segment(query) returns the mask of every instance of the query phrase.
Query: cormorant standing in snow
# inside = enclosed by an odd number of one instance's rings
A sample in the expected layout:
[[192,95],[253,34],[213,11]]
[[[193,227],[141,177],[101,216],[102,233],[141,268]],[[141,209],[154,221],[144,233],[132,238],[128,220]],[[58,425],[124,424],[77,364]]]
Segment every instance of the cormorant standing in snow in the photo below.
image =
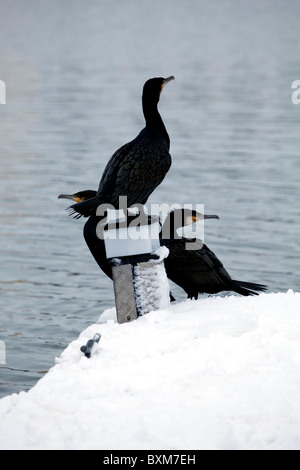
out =
[[[167,233],[167,237],[161,239],[161,243],[169,249],[169,255],[165,260],[165,267],[168,278],[185,290],[189,298],[193,298],[197,299],[199,293],[205,293],[214,294],[223,291],[233,291],[244,296],[253,295],[257,295],[257,291],[266,291],[266,286],[259,284],[248,282],[233,280],[224,267],[222,263],[212,251],[200,240],[195,239],[179,238],[175,231],[179,228],[185,226],[198,219],[197,213],[192,215],[192,221],[190,214],[186,213],[184,209],[178,209],[169,213],[163,225],[162,232],[162,238]],[[193,249],[186,249],[186,243],[194,243]]]

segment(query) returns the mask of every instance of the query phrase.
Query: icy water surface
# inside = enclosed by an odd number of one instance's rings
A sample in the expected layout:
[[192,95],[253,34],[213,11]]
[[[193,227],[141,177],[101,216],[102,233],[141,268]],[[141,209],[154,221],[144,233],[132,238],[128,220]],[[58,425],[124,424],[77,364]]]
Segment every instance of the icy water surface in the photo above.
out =
[[[56,199],[58,194],[96,188],[107,160],[118,147],[135,137],[144,125],[141,109],[142,84],[150,77],[175,75],[176,79],[166,87],[161,98],[160,110],[171,138],[172,167],[165,180],[148,202],[204,203],[207,213],[217,213],[221,219],[206,224],[205,241],[223,262],[234,278],[268,284],[271,292],[299,289],[300,151],[300,107],[291,102],[291,83],[300,78],[300,32],[299,28],[300,6],[298,1],[187,1],[162,0],[158,2],[139,0],[109,2],[105,0],[28,2],[3,0],[1,4],[0,29],[0,80],[5,80],[7,91],[6,104],[0,106],[1,210],[0,340],[6,345],[6,363],[0,366],[0,396],[28,389],[54,364],[54,358],[85,328],[96,321],[103,310],[114,305],[112,284],[98,268],[84,243],[82,232],[84,220],[74,220],[66,215],[66,201]],[[178,300],[186,298],[180,289],[171,287]]]

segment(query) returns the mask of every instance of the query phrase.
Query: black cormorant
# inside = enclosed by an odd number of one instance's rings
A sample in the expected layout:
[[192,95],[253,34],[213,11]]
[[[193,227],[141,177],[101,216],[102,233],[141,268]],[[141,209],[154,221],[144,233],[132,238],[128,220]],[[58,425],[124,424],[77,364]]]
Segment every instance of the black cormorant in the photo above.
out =
[[167,78],[151,78],[143,85],[142,104],[146,125],[136,138],[123,146],[114,153],[107,164],[101,179],[96,196],[86,201],[79,202],[70,207],[71,215],[75,213],[77,217],[83,216],[88,217],[94,213],[100,204],[111,204],[115,209],[119,209],[119,196],[127,196],[127,207],[137,204],[145,204],[150,195],[163,180],[171,165],[171,157],[169,153],[170,139],[157,107],[161,92],[165,85],[175,77],[171,76]]
[[[197,299],[199,293],[205,293],[214,294],[224,291],[233,291],[245,296],[252,295],[257,295],[257,291],[264,291],[267,289],[264,285],[248,282],[233,280],[220,261],[217,257],[201,240],[197,239],[179,238],[176,232],[177,229],[187,225],[198,219],[197,213],[192,216],[183,209],[179,209],[169,213],[163,225],[162,232],[162,239],[161,243],[169,249],[169,255],[165,260],[165,267],[168,278],[185,290],[189,298],[193,298]],[[186,249],[186,243],[193,243],[193,249]]]

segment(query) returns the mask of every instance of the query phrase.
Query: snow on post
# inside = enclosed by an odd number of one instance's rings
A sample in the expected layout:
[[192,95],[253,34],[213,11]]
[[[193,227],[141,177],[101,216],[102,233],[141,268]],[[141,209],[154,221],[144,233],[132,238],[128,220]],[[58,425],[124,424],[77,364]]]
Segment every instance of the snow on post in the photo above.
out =
[[125,323],[133,320],[151,311],[167,307],[169,303],[169,286],[164,266],[163,260],[168,254],[168,250],[160,245],[160,224],[157,218],[139,214],[135,217],[131,216],[119,219],[116,213],[116,218],[110,223],[105,226],[103,231],[105,244],[106,254],[111,263],[118,323]]

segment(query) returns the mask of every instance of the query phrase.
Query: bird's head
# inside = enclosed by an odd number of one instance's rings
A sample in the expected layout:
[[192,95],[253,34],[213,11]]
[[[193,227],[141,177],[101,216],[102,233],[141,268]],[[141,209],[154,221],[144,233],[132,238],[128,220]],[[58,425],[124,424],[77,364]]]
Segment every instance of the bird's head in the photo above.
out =
[[219,219],[218,215],[203,214],[195,210],[190,209],[186,208],[179,208],[181,209],[176,209],[170,212],[164,222],[162,230],[163,238],[182,238],[177,234],[177,230],[190,225],[201,220],[214,219]]
[[97,192],[92,190],[84,190],[70,195],[62,194],[59,195],[58,198],[63,198],[72,200],[78,203],[86,200],[96,196]]
[[161,93],[165,85],[171,81],[175,79],[174,75],[167,78],[160,77],[154,78],[149,79],[144,85],[143,92],[143,99],[149,99],[154,102],[158,103],[160,96]]

